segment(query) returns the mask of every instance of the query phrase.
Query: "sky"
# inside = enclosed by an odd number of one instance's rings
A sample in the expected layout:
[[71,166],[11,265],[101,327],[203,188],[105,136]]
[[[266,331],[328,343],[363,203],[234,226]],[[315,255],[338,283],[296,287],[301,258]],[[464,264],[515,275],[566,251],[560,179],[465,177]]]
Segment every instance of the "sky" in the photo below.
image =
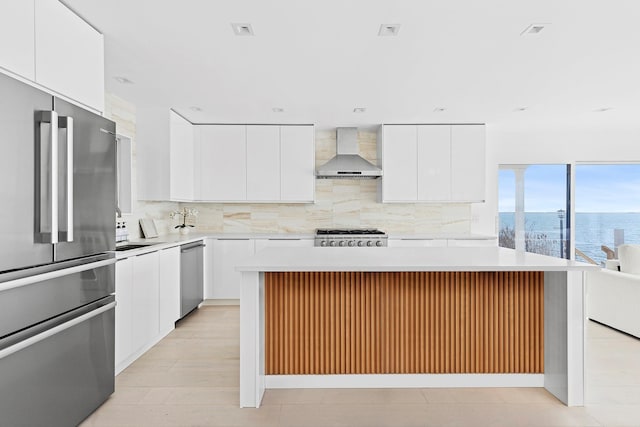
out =
[[[640,212],[640,164],[620,165],[576,165],[576,212]],[[525,212],[555,212],[560,209],[566,209],[566,165],[530,165],[525,172]],[[499,212],[513,212],[515,208],[515,181],[514,172],[507,170],[499,170]]]

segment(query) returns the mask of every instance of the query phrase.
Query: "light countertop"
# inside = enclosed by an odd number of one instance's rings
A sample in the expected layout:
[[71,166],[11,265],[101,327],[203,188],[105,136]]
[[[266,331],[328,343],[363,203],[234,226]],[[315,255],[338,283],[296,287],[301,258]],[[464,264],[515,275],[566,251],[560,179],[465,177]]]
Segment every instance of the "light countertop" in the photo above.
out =
[[[315,235],[311,233],[197,233],[192,232],[186,235],[175,233],[168,234],[153,238],[145,239],[132,239],[126,242],[119,242],[117,246],[137,243],[150,245],[134,249],[119,252],[115,252],[117,259],[122,259],[156,251],[209,238],[213,239],[236,240],[256,239],[289,240],[314,239]],[[437,240],[441,239],[480,240],[495,239],[495,236],[472,234],[460,234],[448,233],[446,234],[390,234],[389,239],[416,240]]]
[[236,268],[237,271],[577,271],[595,269],[600,267],[583,263],[496,247],[454,247],[432,248],[405,248],[393,247],[371,248],[333,248],[320,247],[306,248],[267,248],[239,263]]

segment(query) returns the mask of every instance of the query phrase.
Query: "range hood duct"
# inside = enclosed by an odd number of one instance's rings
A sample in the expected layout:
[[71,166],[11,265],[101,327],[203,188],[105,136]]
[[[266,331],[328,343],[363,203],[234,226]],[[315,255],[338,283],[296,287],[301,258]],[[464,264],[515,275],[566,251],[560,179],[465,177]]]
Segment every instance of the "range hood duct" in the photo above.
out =
[[357,128],[345,128],[336,128],[336,156],[317,169],[316,176],[319,179],[376,179],[382,176],[382,170],[365,159],[358,155]]

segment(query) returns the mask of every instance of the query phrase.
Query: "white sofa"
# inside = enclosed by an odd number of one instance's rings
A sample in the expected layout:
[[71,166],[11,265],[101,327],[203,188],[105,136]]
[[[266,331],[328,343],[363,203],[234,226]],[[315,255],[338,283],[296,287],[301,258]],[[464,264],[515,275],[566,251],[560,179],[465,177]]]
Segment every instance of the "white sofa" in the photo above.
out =
[[621,271],[604,269],[587,273],[587,314],[588,318],[640,338],[640,245],[632,245],[628,244],[618,246],[618,253]]

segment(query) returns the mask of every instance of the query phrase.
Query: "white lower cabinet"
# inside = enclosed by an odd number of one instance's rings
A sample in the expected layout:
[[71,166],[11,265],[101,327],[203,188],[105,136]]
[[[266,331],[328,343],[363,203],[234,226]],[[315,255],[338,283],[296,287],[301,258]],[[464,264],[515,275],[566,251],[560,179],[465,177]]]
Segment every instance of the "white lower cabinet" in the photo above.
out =
[[449,247],[497,247],[497,241],[494,237],[494,239],[450,239],[448,243]]
[[116,264],[115,285],[116,292],[115,347],[115,362],[116,374],[120,372],[154,345],[173,329],[180,315],[180,246],[118,260]]
[[159,331],[161,336],[168,334],[174,327],[176,322],[180,317],[180,265],[180,246],[159,251]]
[[259,251],[269,247],[313,247],[315,241],[311,238],[268,238],[264,239],[242,238],[230,238],[218,239],[212,238],[207,240],[207,244],[205,252],[205,284],[204,299],[240,299],[241,273],[235,270],[238,262],[244,260]]
[[255,239],[255,251],[256,253],[265,248],[270,247],[314,247],[314,239],[310,238],[304,239],[273,238],[272,238],[270,239]]
[[497,246],[496,239],[419,239],[412,239],[408,238],[406,239],[388,238],[388,247],[488,247]]
[[238,261],[243,260],[254,254],[254,239],[208,239],[206,254],[206,275],[204,299],[240,299],[240,288],[241,274],[235,270]]
[[133,352],[133,344],[131,327],[133,320],[133,297],[132,293],[133,289],[133,258],[118,260],[116,264],[115,283],[116,300],[117,304],[115,310],[115,361],[116,373],[119,373],[128,364],[127,361]]
[[159,256],[158,252],[154,252],[134,257],[133,258],[133,280],[132,303],[133,309],[132,324],[133,350],[134,352],[145,347],[155,339],[159,333]]
[[447,247],[447,239],[393,239],[389,238],[388,241],[388,246],[391,247]]

